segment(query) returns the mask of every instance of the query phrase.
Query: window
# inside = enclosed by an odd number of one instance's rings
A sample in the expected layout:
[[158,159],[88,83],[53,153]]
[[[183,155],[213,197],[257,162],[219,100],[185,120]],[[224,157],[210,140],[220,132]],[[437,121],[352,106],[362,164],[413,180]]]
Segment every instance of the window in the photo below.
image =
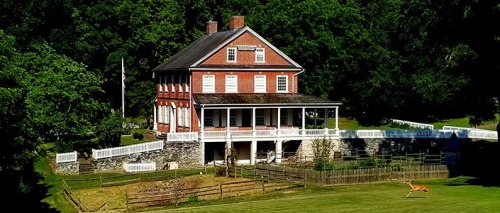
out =
[[237,75],[226,75],[226,93],[237,93],[238,86],[237,85],[237,79],[238,81]]
[[288,125],[287,114],[288,110],[286,109],[285,109],[281,111],[280,114],[280,124],[283,125]]
[[281,76],[277,76],[277,92],[288,92],[288,83],[287,85],[288,80],[288,76],[284,75],[279,75]]
[[165,123],[168,123],[166,124],[170,123],[170,107],[164,106],[164,110],[163,111],[165,112],[165,116],[164,119]]
[[158,108],[158,113],[157,111],[158,115],[158,123],[162,123],[163,122],[162,117],[163,119],[162,107],[164,107],[160,105]]
[[168,88],[168,76],[165,75],[164,78],[164,84],[161,86],[164,88],[164,92],[168,92],[169,91]]
[[186,81],[185,86],[186,84],[185,89],[186,90],[184,91],[189,92],[189,85],[190,87],[189,83],[190,83],[189,79],[189,75],[186,75],[185,83]]
[[162,75],[161,77],[160,75],[159,80],[159,92],[163,92]]
[[182,77],[183,76],[179,75],[179,83],[178,81],[179,85],[179,92],[183,92],[182,81]]
[[213,75],[203,75],[203,83],[202,92],[205,93],[214,93],[215,91],[215,76]]
[[175,87],[175,75],[172,75],[171,78],[171,92],[175,93],[176,92]]
[[204,113],[204,126],[212,127],[214,126],[213,123],[213,110],[205,110]]
[[236,50],[238,49],[235,48],[227,48],[227,61],[230,62],[236,62],[237,60],[237,54]]
[[186,108],[180,107],[179,106],[178,117],[178,126],[184,126],[184,109]]
[[254,92],[257,93],[265,93],[266,91],[266,76],[264,75],[255,75],[254,78]]
[[256,125],[260,126],[264,126],[265,124],[265,118],[264,120],[265,116],[265,112],[264,109],[256,109],[256,117],[255,115],[256,121]]
[[191,123],[190,116],[190,108],[185,108],[185,117],[184,115],[185,119],[185,123],[184,121],[185,127],[190,127],[190,121]]
[[265,62],[265,49],[263,48],[256,48],[255,53],[255,61],[258,62]]
[[231,110],[230,113],[230,126],[237,126],[236,121],[236,110]]

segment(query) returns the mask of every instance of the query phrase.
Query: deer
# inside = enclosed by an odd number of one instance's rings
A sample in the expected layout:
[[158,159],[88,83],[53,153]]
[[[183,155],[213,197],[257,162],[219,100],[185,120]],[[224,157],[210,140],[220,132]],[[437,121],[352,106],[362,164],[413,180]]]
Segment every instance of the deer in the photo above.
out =
[[407,180],[405,181],[404,182],[404,183],[409,185],[410,187],[410,192],[405,196],[408,197],[412,192],[416,191],[420,191],[428,193],[429,192],[429,188],[428,185],[418,184],[420,185],[414,184],[413,183],[412,185],[411,180]]

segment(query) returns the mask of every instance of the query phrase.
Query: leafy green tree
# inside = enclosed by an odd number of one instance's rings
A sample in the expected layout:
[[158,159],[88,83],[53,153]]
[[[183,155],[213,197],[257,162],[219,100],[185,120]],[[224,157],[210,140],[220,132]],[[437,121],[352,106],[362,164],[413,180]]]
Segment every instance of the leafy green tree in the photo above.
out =
[[[15,42],[14,37],[7,35],[0,29],[0,134],[2,138],[0,153],[0,178],[2,181],[2,188],[5,195],[0,201],[1,208],[14,209],[17,211],[36,212],[50,212],[50,209],[46,203],[40,202],[46,195],[48,189],[39,183],[43,178],[35,169],[35,164],[45,154],[39,148],[40,141],[38,141],[28,114],[27,106],[25,102],[28,91],[22,80],[26,75],[27,71],[22,68],[20,61],[21,56],[15,48]],[[17,205],[19,201],[23,201],[23,205]]]
[[105,108],[104,104],[100,103],[98,97],[103,94],[99,79],[92,73],[86,70],[84,65],[76,62],[65,56],[58,54],[46,44],[34,46],[33,52],[24,54],[23,66],[30,71],[23,80],[28,88],[26,100],[28,111],[34,128],[41,137],[45,139],[55,137],[57,152],[66,152],[73,151],[72,143],[77,139],[87,135],[93,131],[93,127],[102,116],[102,112]]
[[124,119],[121,112],[114,111],[109,115],[100,121],[95,130],[95,135],[97,139],[97,144],[99,148],[105,148],[116,147],[120,146],[121,140],[121,136],[123,133],[123,129]]

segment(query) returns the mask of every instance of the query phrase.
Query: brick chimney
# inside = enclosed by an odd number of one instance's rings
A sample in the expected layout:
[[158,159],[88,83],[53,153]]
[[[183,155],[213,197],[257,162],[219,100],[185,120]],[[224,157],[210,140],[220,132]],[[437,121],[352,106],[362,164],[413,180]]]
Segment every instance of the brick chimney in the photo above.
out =
[[209,35],[213,33],[217,32],[217,23],[218,22],[214,21],[211,20],[206,23],[206,34]]
[[232,31],[241,27],[244,27],[244,16],[232,16],[230,19],[230,23],[229,30]]

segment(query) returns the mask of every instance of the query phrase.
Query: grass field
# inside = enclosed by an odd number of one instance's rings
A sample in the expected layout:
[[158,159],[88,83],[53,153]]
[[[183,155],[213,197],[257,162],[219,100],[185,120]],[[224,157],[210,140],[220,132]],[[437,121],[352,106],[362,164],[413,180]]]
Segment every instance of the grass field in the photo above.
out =
[[[417,192],[411,194],[417,198],[403,198],[409,191],[408,185],[398,182],[375,184],[367,184],[352,186],[340,186],[328,188],[313,188],[299,189],[268,193],[262,196],[233,198],[220,201],[201,201],[185,204],[180,207],[172,207],[164,206],[159,209],[149,210],[153,212],[276,212],[414,212],[494,212],[500,210],[500,187],[488,187],[464,184],[457,186],[446,185],[449,180],[434,180],[428,182],[431,191],[427,195]],[[66,198],[62,190],[61,181],[64,176],[55,175],[48,159],[43,159],[37,166],[37,170],[41,172],[45,178],[44,184],[50,187],[45,201],[60,212],[68,213],[77,212]],[[343,118],[339,118],[339,129],[392,129],[388,126],[368,127],[358,125],[356,121]],[[136,131],[145,133],[144,140],[136,140],[129,136],[122,136],[122,145],[129,145],[157,140],[149,130],[140,129]],[[441,129],[443,125],[469,127],[467,118],[442,121],[434,124],[436,129]],[[498,120],[498,116],[496,121],[490,122],[478,128],[495,130]]]
[[413,182],[429,184],[430,193],[414,192],[406,199],[409,189],[408,185],[397,181],[386,183],[367,184],[331,187],[325,188],[307,188],[273,192],[260,197],[247,198],[237,198],[219,201],[193,203],[178,207],[165,207],[148,209],[140,212],[258,212],[358,212],[445,212],[497,212],[500,208],[500,187],[487,187],[476,185],[451,185],[452,179],[441,180],[417,180]]

